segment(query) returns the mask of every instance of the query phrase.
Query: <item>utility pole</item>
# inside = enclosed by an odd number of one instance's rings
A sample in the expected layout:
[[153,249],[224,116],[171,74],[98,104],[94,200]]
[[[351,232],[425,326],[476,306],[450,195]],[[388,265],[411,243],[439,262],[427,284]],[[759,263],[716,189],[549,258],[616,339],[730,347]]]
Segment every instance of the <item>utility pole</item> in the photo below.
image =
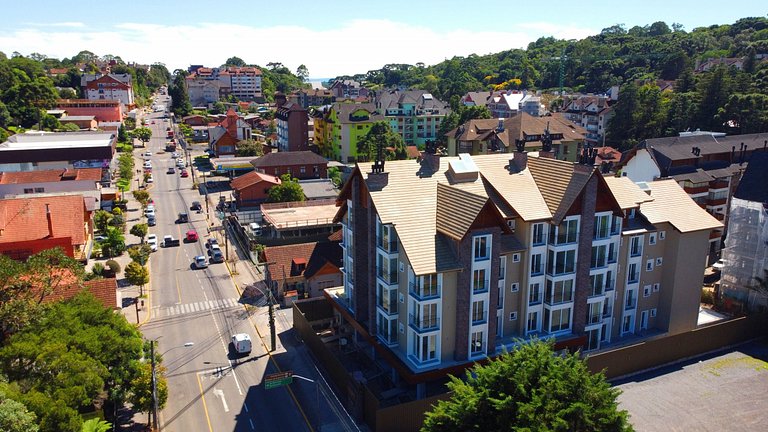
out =
[[276,337],[275,320],[273,306],[273,297],[271,292],[268,288],[268,312],[270,332],[271,351],[275,351],[276,347]]
[[224,229],[223,236],[224,234],[225,246],[225,258],[228,262],[229,258],[228,249],[228,221],[225,216],[222,220],[222,225]]
[[[150,340],[151,373],[152,395],[152,417],[154,417],[154,428],[159,430],[158,410],[157,389],[156,372],[154,350],[154,340]],[[152,430],[152,423],[150,423],[150,429]]]

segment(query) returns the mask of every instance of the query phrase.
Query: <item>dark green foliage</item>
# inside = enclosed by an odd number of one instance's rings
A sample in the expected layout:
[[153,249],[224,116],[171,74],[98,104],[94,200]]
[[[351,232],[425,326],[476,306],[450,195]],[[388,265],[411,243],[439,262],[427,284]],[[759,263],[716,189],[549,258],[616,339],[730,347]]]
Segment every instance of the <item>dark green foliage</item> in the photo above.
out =
[[362,161],[372,161],[376,159],[378,148],[381,147],[385,160],[402,160],[407,158],[407,153],[401,136],[392,131],[387,121],[378,121],[373,123],[370,129],[364,138],[358,142],[357,149],[358,159]]
[[485,365],[477,365],[462,379],[452,377],[448,386],[452,393],[450,400],[438,402],[432,411],[427,413],[422,432],[457,431],[500,431],[504,430],[527,431],[631,431],[626,412],[618,409],[617,398],[620,392],[609,384],[602,374],[591,374],[586,365],[577,355],[556,356],[552,349],[552,342],[533,341],[521,345]]
[[178,69],[174,71],[173,80],[169,85],[168,93],[172,100],[172,104],[171,108],[174,114],[182,117],[188,115],[193,111],[185,85],[185,79],[188,73],[184,70]]
[[120,273],[121,269],[121,268],[118,262],[114,260],[110,259],[111,260],[107,260],[105,264],[107,268],[109,268],[112,273],[116,274]]
[[289,174],[283,174],[281,177],[281,184],[273,186],[268,190],[268,202],[289,202],[304,201],[305,197],[302,189],[297,179],[292,179]]

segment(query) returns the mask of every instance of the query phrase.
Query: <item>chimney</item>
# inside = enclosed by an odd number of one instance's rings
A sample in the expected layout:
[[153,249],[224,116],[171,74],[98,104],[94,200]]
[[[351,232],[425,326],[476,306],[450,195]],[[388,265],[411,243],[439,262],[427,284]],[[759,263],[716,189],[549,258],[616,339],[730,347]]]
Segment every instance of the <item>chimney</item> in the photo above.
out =
[[513,157],[509,161],[509,165],[508,167],[511,173],[518,173],[526,169],[527,166],[528,156],[526,152],[518,152],[513,152]]
[[48,226],[48,230],[49,234],[48,237],[54,237],[53,227],[51,214],[49,204],[45,204],[46,210],[46,217]]

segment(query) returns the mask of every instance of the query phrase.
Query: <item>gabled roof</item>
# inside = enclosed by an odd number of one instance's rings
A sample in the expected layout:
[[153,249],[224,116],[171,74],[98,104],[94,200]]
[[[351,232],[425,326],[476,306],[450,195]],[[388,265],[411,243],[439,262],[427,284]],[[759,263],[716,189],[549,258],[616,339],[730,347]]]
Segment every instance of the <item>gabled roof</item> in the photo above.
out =
[[645,183],[650,190],[653,200],[640,204],[640,211],[650,223],[654,224],[664,222],[668,222],[681,232],[689,232],[722,228],[723,224],[695,203],[675,180],[662,180]]
[[359,110],[363,110],[368,112],[368,119],[364,122],[373,122],[386,119],[383,115],[377,111],[373,103],[364,103],[360,104],[356,103],[337,103],[333,105],[333,109],[337,112],[338,121],[343,124],[360,123],[360,121],[352,119],[351,114]]
[[15,184],[38,183],[44,183],[77,180],[91,180],[95,182],[102,180],[102,172],[101,168],[88,168],[86,169],[61,169],[34,171],[14,172],[0,172],[0,184]]
[[622,210],[633,208],[637,208],[642,202],[648,202],[654,200],[651,196],[644,192],[634,183],[627,177],[622,177],[606,176],[604,179]]
[[754,152],[751,157],[747,168],[743,175],[735,192],[733,197],[745,200],[762,203],[768,203],[768,152]]
[[230,181],[231,188],[238,190],[246,188],[258,183],[264,182],[270,185],[276,185],[281,183],[281,180],[277,177],[254,171],[252,171],[235,178]]
[[528,167],[541,192],[556,223],[559,223],[579,196],[594,172],[583,172],[574,170],[574,164],[570,162],[544,158],[529,158]]
[[503,145],[508,148],[514,146],[516,140],[522,140],[529,136],[525,146],[533,147],[540,146],[542,141],[531,141],[530,136],[542,135],[548,127],[551,134],[562,134],[563,138],[553,141],[557,143],[563,141],[584,141],[586,131],[580,126],[573,124],[562,117],[557,115],[542,117],[536,117],[524,112],[520,112],[506,119],[474,119],[445,134],[459,141],[484,141],[496,136]]
[[[336,268],[336,272],[340,272],[343,253],[341,248],[337,242],[313,242],[279,246],[265,247],[264,254],[272,280],[279,281],[285,276],[287,278],[301,276],[308,278],[312,277],[329,264]],[[305,263],[304,270],[298,271],[292,263]]]
[[103,278],[83,282],[82,285],[75,283],[63,285],[49,295],[45,297],[44,302],[52,302],[63,301],[74,297],[82,291],[87,291],[93,295],[103,306],[109,309],[117,309],[121,306],[117,304],[117,283],[115,278]]
[[[0,200],[0,243],[20,242],[50,238],[58,238],[71,237],[71,245],[81,245],[85,243],[85,227],[86,213],[83,196],[77,195],[65,195],[63,196],[53,196],[29,198],[8,199]],[[47,211],[50,211],[51,225],[52,231],[49,227]]]
[[449,185],[438,183],[436,194],[436,226],[437,232],[458,240],[462,239],[485,205],[488,201],[488,197],[479,196],[467,191],[455,188]]
[[325,158],[311,151],[295,151],[293,152],[273,152],[267,153],[262,156],[251,161],[251,164],[256,168],[280,167],[292,165],[321,165],[329,163]]

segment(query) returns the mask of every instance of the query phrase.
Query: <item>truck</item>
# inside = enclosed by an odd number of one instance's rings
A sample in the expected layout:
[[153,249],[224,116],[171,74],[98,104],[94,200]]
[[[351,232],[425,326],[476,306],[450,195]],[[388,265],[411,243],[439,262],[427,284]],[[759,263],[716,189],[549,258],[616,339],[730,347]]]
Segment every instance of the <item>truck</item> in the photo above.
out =
[[165,235],[163,239],[163,247],[171,247],[180,246],[180,240],[178,239],[174,239],[172,235]]
[[175,152],[176,150],[176,144],[175,140],[171,140],[166,143],[165,150],[167,152]]

